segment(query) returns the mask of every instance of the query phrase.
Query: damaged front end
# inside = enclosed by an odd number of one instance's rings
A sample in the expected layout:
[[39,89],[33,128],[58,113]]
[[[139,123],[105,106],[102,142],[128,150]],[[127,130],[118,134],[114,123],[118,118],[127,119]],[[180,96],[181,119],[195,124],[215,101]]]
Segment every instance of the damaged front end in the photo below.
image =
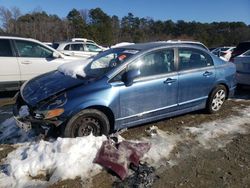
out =
[[32,106],[26,102],[23,98],[19,92],[16,97],[16,102],[13,108],[13,112],[16,123],[17,126],[27,131],[34,129],[42,134],[43,134],[47,135],[48,131],[57,127],[63,123],[63,120],[58,117],[63,114],[64,110],[63,106],[67,101],[67,97],[66,93],[64,93],[58,96],[51,97],[47,100],[45,100],[35,106]]

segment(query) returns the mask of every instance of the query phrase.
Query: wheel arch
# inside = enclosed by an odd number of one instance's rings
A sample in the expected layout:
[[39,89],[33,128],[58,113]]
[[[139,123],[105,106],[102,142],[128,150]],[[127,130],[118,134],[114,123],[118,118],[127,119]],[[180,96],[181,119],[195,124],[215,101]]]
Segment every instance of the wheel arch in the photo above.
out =
[[226,89],[226,99],[228,99],[229,93],[229,87],[226,83],[222,82],[220,82],[216,83],[216,84],[211,90],[208,97],[209,98],[214,90],[220,85],[224,86]]
[[91,105],[93,106],[89,106],[81,110],[88,109],[95,109],[100,111],[106,115],[109,121],[110,125],[110,131],[113,131],[114,129],[115,119],[113,111],[108,107],[107,106],[99,105]]

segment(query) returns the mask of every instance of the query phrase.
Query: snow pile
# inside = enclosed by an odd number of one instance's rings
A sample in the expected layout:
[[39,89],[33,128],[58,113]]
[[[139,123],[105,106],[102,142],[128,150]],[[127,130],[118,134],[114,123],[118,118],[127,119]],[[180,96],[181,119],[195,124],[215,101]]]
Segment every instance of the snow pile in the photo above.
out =
[[0,128],[0,143],[3,144],[12,143],[10,144],[17,143],[18,143],[30,141],[34,141],[35,139],[35,134],[33,131],[27,132],[23,131],[23,130],[16,126],[15,120],[12,116],[12,118],[10,118],[1,123]]
[[[231,141],[233,137],[237,134],[245,134],[249,132],[250,128],[249,124],[250,120],[250,108],[245,109],[241,111],[241,116],[234,116],[223,120],[219,120],[207,123],[203,123],[198,127],[185,127],[185,129],[189,131],[202,146],[208,149],[215,146],[220,147],[224,147],[227,143]],[[224,137],[225,139],[222,138]]]
[[80,61],[74,61],[69,63],[63,64],[60,66],[59,66],[57,70],[65,74],[66,75],[70,76],[74,78],[76,78],[78,74],[79,75],[83,77],[87,76],[86,75],[84,71],[84,67],[86,67],[86,65],[93,59],[89,58],[91,59],[88,59]]
[[[3,187],[7,185],[11,182],[11,187],[25,187],[33,183],[40,183],[36,180],[32,180],[32,176],[34,178],[38,176],[48,177],[48,182],[53,183],[65,179],[73,179],[77,177],[88,178],[98,173],[101,168],[99,165],[92,163],[96,155],[96,154],[102,143],[106,138],[105,136],[99,137],[95,137],[91,135],[87,137],[77,138],[59,138],[53,142],[41,141],[37,143],[25,144],[16,150],[9,154],[5,162],[8,166],[6,170],[7,170],[9,176],[4,176],[0,177],[0,187]],[[41,186],[45,182],[40,182]]]

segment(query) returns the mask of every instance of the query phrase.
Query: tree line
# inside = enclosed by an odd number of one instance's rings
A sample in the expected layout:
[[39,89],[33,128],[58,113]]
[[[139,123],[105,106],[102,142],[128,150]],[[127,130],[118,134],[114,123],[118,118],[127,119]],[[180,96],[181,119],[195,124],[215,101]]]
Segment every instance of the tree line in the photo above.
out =
[[18,36],[34,38],[44,42],[63,41],[72,38],[79,37],[91,39],[102,45],[111,45],[122,41],[131,42],[143,42],[165,40],[177,39],[196,40],[202,42],[209,47],[235,45],[242,41],[250,40],[250,25],[248,25],[243,22],[222,22],[202,23],[194,21],[190,22],[182,20],[174,22],[171,20],[155,20],[149,17],[143,18],[136,17],[131,13],[119,19],[117,15],[110,16],[104,12],[101,8],[95,8],[90,10],[84,9],[72,9],[64,19],[56,15],[47,14],[45,11],[39,10],[35,10],[29,13],[22,14],[19,8],[15,7],[9,9],[2,6],[0,8],[0,18],[2,25],[0,28],[0,34],[18,35]]

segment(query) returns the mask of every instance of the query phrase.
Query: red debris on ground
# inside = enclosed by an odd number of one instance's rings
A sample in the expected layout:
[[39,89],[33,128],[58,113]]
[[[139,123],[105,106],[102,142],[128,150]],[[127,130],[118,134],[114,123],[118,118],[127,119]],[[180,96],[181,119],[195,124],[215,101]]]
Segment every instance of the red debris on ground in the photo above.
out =
[[146,152],[148,152],[151,146],[149,143],[143,142],[134,142],[124,141],[117,143],[115,142],[111,139],[108,140],[103,142],[103,143],[97,154],[95,160],[94,158],[94,163],[97,163],[101,165],[106,168],[110,169],[114,172],[123,180],[128,176],[128,169],[130,164],[134,164],[133,165],[138,167],[139,166],[139,162],[140,160]]

